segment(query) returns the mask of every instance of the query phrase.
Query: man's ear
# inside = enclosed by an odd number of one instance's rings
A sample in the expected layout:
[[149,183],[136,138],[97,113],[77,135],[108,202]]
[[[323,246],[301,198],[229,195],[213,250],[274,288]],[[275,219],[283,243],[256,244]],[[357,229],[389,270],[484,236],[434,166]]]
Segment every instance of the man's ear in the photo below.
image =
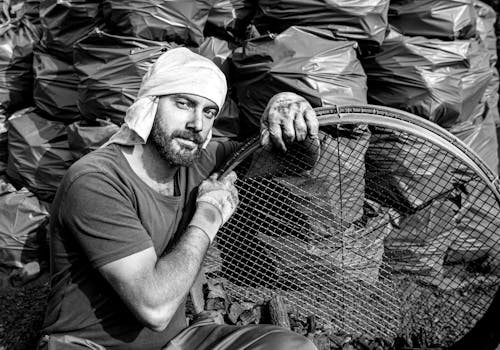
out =
[[202,149],[205,149],[210,141],[212,137],[212,129],[210,129],[210,130],[205,141],[202,146]]

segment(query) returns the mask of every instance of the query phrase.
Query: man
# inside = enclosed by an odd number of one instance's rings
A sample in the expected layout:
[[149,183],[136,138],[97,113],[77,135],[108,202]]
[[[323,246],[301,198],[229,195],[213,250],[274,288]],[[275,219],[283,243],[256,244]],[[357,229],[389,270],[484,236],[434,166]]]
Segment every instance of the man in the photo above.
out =
[[[185,305],[186,297],[200,270],[205,253],[220,227],[228,220],[238,203],[234,172],[220,180],[213,172],[239,145],[235,142],[210,142],[212,124],[224,102],[227,88],[224,74],[210,61],[182,47],[164,53],[145,76],[136,100],[127,112],[124,125],[108,144],[78,161],[69,170],[61,184],[53,204],[51,219],[51,288],[40,348],[69,349],[87,348],[99,349],[315,349],[310,340],[271,325],[239,327],[216,324],[207,319],[186,328]],[[317,138],[318,122],[312,109],[305,99],[291,93],[282,93],[272,98],[262,119],[262,143],[268,147],[271,143],[284,150],[289,142]]]

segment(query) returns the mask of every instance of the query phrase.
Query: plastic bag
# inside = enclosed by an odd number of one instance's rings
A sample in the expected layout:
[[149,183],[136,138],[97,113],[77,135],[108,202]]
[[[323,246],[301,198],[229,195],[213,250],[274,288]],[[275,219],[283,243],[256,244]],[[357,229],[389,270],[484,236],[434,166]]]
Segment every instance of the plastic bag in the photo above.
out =
[[485,91],[483,99],[485,102],[489,111],[491,114],[496,126],[500,126],[499,102],[499,75],[498,71],[496,67],[491,67],[492,75],[491,79]]
[[74,161],[69,149],[65,123],[50,121],[41,117],[33,106],[14,113],[9,119],[8,140],[9,154],[7,168],[7,174],[15,184],[28,187],[30,191],[36,194],[39,199],[50,202],[53,198],[61,180],[67,169]]
[[475,0],[474,5],[477,14],[476,31],[482,41],[485,45],[489,52],[490,64],[492,71],[492,78],[485,92],[484,100],[485,100],[489,109],[492,114],[496,125],[500,125],[500,117],[498,109],[499,93],[499,75],[496,67],[497,59],[497,40],[495,30],[495,24],[497,16],[495,10],[490,6],[481,1]]
[[499,158],[498,153],[498,142],[494,117],[493,113],[486,109],[482,109],[488,114],[484,117],[475,118],[456,125],[448,131],[452,133],[460,139],[481,158],[484,162],[494,173],[498,175]]
[[[34,25],[24,16],[14,19],[10,18],[8,11],[4,9],[3,13],[4,19],[0,25],[0,109],[7,111],[10,113],[18,109],[32,105],[33,81],[33,46],[40,40],[40,29]],[[4,7],[7,3],[3,3]]]
[[365,158],[366,174],[366,189],[365,194],[368,199],[382,204],[390,215],[392,227],[385,241],[385,253],[390,265],[394,270],[414,273],[420,275],[436,277],[442,274],[445,255],[452,238],[450,234],[453,228],[453,218],[459,207],[451,200],[437,199],[452,188],[453,173],[448,170],[454,165],[455,158],[441,148],[416,139],[402,139],[397,132],[392,132],[374,127]]
[[8,128],[7,118],[6,114],[0,112],[0,174],[1,174],[6,170],[8,155],[8,143],[7,139],[8,131],[7,126]]
[[56,57],[39,47],[34,50],[34,59],[33,66],[35,77],[33,95],[34,101],[36,106],[47,115],[47,118],[69,122],[82,118],[77,107],[78,91],[78,76],[73,65]]
[[405,35],[412,36],[422,36],[447,40],[466,39],[474,37],[476,30],[476,15],[474,9],[473,0],[391,0],[389,11],[389,23],[395,27]]
[[493,71],[491,67],[487,48],[483,43],[475,39],[470,39],[471,44],[468,57],[469,67],[468,71],[461,77],[462,87],[461,91],[462,101],[462,105],[461,112],[457,121],[467,120],[474,110],[474,106],[481,103],[487,99],[486,93],[494,93],[493,86],[490,87],[490,83],[493,78]]
[[44,235],[45,231],[41,230],[48,220],[49,216],[46,209],[33,194],[25,188],[18,190],[10,184],[0,179],[0,206],[2,209],[0,212],[0,264],[6,266],[22,268],[27,263],[34,260],[40,260],[40,248],[44,243]]
[[479,102],[491,78],[491,73],[484,45],[475,39],[467,40],[444,41],[422,37],[411,37],[403,36],[395,30],[391,30],[378,53],[363,59],[363,66],[368,77],[368,99],[371,103],[388,106],[408,111],[434,122],[443,127],[452,127],[458,120],[467,118]]
[[468,262],[486,260],[492,271],[496,274],[500,274],[500,260],[499,256],[500,250],[497,243],[499,238],[500,228],[500,214],[497,201],[489,194],[490,190],[482,183],[478,183],[476,179],[472,178],[467,184],[468,193],[463,199],[462,207],[456,217],[458,223],[456,228],[452,232],[453,238],[446,259],[449,262]]
[[224,38],[240,40],[245,39],[246,30],[254,16],[257,8],[256,3],[250,0],[217,0],[210,10],[204,32],[206,36],[216,36]]
[[77,105],[83,118],[92,120],[99,119],[107,119],[121,126],[127,109],[135,100],[144,75],[153,62],[165,51],[174,46],[166,42],[158,42],[135,38],[112,35],[95,29],[91,34],[75,45],[74,65],[79,78]]
[[430,206],[414,214],[410,215],[403,215],[388,209],[391,220],[391,230],[384,243],[384,253],[389,264],[394,271],[403,271],[425,276],[436,277],[441,277],[444,271],[443,266],[447,251],[452,241],[452,236],[450,233],[453,228],[452,224],[454,215],[458,209],[456,205],[450,201],[446,200],[434,201]]
[[106,24],[115,34],[119,35],[137,37],[150,40],[159,41],[171,41],[180,44],[184,44],[198,46],[203,40],[203,32],[208,16],[210,10],[215,0],[202,0],[198,1],[190,0],[186,1],[174,0],[169,1],[155,0],[104,0],[103,5]]
[[41,0],[7,0],[3,2],[10,4],[10,12],[14,14],[16,18],[24,17],[29,20],[32,24],[39,25],[40,23],[40,18],[39,13]]
[[89,123],[85,121],[77,121],[67,126],[68,142],[71,153],[75,161],[90,152],[98,148],[106,142],[113,134],[119,130],[119,128],[116,124],[103,120],[98,120],[92,123]]
[[334,40],[329,31],[307,27],[292,27],[274,37],[263,37],[248,41],[244,48],[235,50],[232,60],[234,70],[231,75],[232,86],[236,94],[241,113],[241,129],[249,133],[255,132],[258,128],[260,118],[269,99],[278,92],[288,91],[295,92],[303,96],[315,107],[326,105],[343,104],[361,104],[366,103],[366,75],[357,57],[356,42]]
[[197,53],[213,61],[221,70],[227,77],[230,73],[230,63],[229,61],[236,46],[230,42],[214,37],[207,37],[203,42],[198,48],[193,48],[192,50]]
[[63,1],[53,0],[45,0],[40,5],[40,14],[43,36],[40,43],[45,47],[50,54],[56,56],[68,63],[73,63],[73,45],[79,40],[86,36],[96,27],[103,28],[104,24],[102,9],[102,0],[67,0]]
[[254,20],[258,30],[263,34],[270,32],[280,32],[291,26],[310,26],[331,30],[336,37],[360,42],[361,46],[371,46],[378,47],[384,39],[388,23],[389,0],[357,0],[353,1],[329,0],[283,0],[279,1],[273,0],[259,0],[259,12]]
[[[454,239],[451,244],[447,259],[451,262],[462,261],[471,261],[489,256],[494,258],[489,262],[496,273],[500,273],[500,249],[496,248],[500,232],[500,212],[498,204],[484,183],[480,181],[474,173],[459,168],[455,170],[464,184],[464,193],[462,197],[462,205],[456,217],[457,225],[453,232]],[[499,162],[498,153],[498,142],[495,124],[491,113],[487,113],[486,117],[462,123],[450,131],[459,138],[478,155],[491,170],[497,175]],[[498,235],[490,235],[495,231]]]
[[495,11],[492,7],[481,1],[475,0],[474,3],[474,8],[476,12],[477,17],[476,24],[476,31],[479,36],[486,46],[490,54],[490,62],[493,67],[496,63],[497,59],[497,43],[495,31],[495,24],[497,16]]
[[[454,159],[446,152],[436,146],[432,146],[427,142],[414,139],[401,139],[397,133],[390,133],[373,127],[369,146],[365,156],[366,174],[366,196],[375,201],[384,198],[383,206],[389,206],[406,215],[410,215],[421,206],[433,199],[436,195],[446,192],[453,178],[453,174],[447,172],[447,168],[452,167]],[[432,183],[432,191],[429,191],[429,183]]]

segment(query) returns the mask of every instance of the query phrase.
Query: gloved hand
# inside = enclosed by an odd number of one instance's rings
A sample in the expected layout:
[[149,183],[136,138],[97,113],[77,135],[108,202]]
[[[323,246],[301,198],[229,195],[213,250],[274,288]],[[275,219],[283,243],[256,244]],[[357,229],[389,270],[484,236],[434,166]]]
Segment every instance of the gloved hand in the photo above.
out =
[[275,95],[270,99],[262,116],[260,121],[261,135],[261,145],[268,148],[272,145],[283,151],[287,150],[286,144],[290,144],[296,141],[301,142],[307,139],[314,140],[319,145],[318,135],[319,125],[315,111],[307,100],[303,97],[291,92],[283,92]]
[[203,231],[208,237],[211,243],[220,227],[229,219],[236,209],[239,201],[237,189],[234,185],[237,178],[236,173],[231,172],[221,180],[218,180],[218,174],[214,174],[200,184],[196,201],[196,211],[189,225],[196,227]]

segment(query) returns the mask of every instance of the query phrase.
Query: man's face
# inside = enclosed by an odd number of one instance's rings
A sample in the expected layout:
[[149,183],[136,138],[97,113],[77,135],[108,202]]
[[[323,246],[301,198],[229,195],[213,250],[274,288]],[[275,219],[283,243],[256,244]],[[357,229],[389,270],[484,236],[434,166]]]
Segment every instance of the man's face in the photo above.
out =
[[218,107],[210,100],[196,95],[188,94],[173,94],[160,97],[157,111],[154,121],[151,134],[153,144],[162,157],[172,165],[177,166],[190,166],[199,155],[202,147],[213,125],[214,120],[218,112]]

